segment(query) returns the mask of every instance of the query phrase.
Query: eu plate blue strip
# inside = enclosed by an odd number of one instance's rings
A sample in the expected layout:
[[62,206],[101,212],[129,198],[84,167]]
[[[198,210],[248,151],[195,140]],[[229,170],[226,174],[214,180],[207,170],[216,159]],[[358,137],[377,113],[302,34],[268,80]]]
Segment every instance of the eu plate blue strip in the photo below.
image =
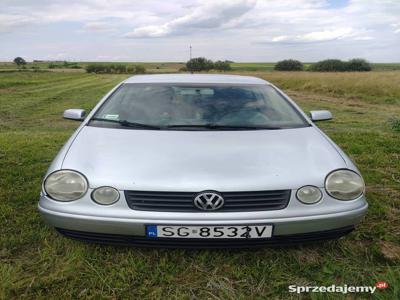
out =
[[146,233],[147,237],[157,237],[157,226],[155,225],[148,225],[146,228]]

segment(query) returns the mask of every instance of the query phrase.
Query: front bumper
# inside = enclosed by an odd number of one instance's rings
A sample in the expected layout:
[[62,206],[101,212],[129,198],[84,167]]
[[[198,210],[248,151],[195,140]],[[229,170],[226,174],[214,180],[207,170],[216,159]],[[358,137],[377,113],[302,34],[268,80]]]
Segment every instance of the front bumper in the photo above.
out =
[[304,244],[339,238],[351,232],[354,228],[352,225],[346,227],[324,231],[286,235],[277,235],[267,239],[190,239],[168,238],[163,238],[155,239],[138,236],[111,234],[98,233],[77,231],[57,228],[58,232],[67,237],[78,240],[96,243],[116,245],[132,245],[136,247],[150,247],[173,248],[191,248],[198,249],[221,248],[243,248],[282,245]]
[[145,237],[145,226],[158,224],[171,225],[229,225],[274,224],[273,237],[322,232],[347,228],[352,228],[358,224],[367,211],[368,205],[365,200],[364,196],[352,201],[337,201],[325,193],[322,201],[314,205],[305,205],[295,199],[293,191],[289,204],[285,209],[272,211],[238,212],[227,212],[223,213],[213,212],[186,213],[170,212],[136,211],[129,208],[121,192],[121,198],[116,204],[109,206],[98,205],[90,199],[90,193],[80,200],[66,203],[57,202],[42,195],[39,204],[39,210],[44,219],[49,225],[58,229],[76,232],[121,235],[137,237]]

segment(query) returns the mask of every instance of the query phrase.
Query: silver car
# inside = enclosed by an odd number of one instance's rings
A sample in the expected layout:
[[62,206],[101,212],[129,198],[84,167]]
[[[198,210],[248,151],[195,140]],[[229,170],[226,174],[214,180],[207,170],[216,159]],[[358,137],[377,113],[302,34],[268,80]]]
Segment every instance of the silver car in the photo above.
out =
[[64,118],[82,121],[80,126],[54,159],[43,181],[39,210],[46,222],[65,236],[92,242],[170,247],[243,247],[310,242],[337,238],[351,232],[367,211],[364,182],[357,168],[338,146],[316,127],[314,122],[333,118],[329,111],[311,111],[309,117],[286,95],[275,86],[259,78],[243,76],[221,75],[170,74],[133,76],[121,83],[108,93],[86,117],[82,109],[69,109],[64,112]]

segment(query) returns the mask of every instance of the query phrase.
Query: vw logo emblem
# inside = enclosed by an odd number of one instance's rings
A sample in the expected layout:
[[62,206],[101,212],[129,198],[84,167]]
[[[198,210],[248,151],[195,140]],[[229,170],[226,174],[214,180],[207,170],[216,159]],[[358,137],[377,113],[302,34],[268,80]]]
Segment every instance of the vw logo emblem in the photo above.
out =
[[194,200],[194,205],[198,208],[202,210],[211,210],[209,211],[221,209],[220,208],[224,205],[224,198],[219,194],[215,192],[209,191],[211,192],[203,192],[197,195]]

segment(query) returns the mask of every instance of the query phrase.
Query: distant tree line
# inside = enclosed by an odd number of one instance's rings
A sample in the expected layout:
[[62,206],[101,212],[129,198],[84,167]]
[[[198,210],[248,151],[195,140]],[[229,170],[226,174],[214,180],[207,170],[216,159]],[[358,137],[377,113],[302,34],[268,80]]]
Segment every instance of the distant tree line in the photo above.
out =
[[371,71],[372,69],[371,64],[364,59],[356,58],[348,61],[344,61],[337,59],[326,59],[310,65],[307,69],[304,66],[300,61],[291,59],[284,60],[280,61],[275,65],[274,69],[280,71],[302,71],[304,70],[320,72],[356,72]]
[[[274,67],[274,70],[283,71],[305,71],[328,72],[356,72],[371,71],[372,68],[370,63],[364,59],[355,58],[348,61],[344,61],[337,59],[328,59],[310,64],[306,67],[302,62],[292,59],[288,59],[277,62]],[[146,68],[142,65],[134,65],[119,63],[89,63],[85,68],[88,73],[130,74],[142,74],[146,73]],[[214,70],[226,72],[232,70],[231,65],[232,61],[224,60],[213,61],[203,57],[198,57],[188,60],[184,67],[178,70],[184,72],[198,72]],[[75,62],[70,62],[64,61],[62,62],[49,62],[48,69],[61,68],[82,69],[81,65]],[[21,57],[16,57],[13,61],[19,68],[26,69],[27,62]],[[31,69],[40,69],[38,66],[34,65]]]
[[146,70],[144,66],[140,65],[136,65],[114,64],[104,64],[94,63],[92,64],[88,64],[85,69],[87,70],[85,71],[89,73],[108,74],[142,74],[146,73]]
[[180,69],[180,71],[198,72],[205,71],[215,70],[220,71],[227,71],[231,70],[231,61],[226,60],[224,61],[219,60],[214,62],[211,60],[207,59],[203,57],[196,57],[198,58],[193,58],[191,59],[187,62],[185,67]]
[[72,62],[64,61],[59,63],[53,62],[51,62],[48,66],[49,69],[68,68],[73,69],[79,69],[83,68],[76,62]]

